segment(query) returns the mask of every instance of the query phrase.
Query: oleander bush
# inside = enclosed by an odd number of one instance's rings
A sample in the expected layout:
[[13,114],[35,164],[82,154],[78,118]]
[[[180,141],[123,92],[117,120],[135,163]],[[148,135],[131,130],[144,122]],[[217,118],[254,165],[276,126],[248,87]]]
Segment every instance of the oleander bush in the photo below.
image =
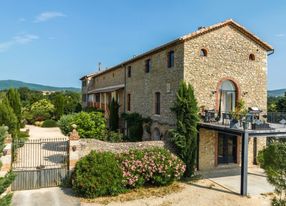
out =
[[45,120],[42,125],[42,127],[50,128],[53,127],[57,127],[57,122],[55,120],[47,119],[49,120]]
[[119,164],[114,154],[110,152],[106,152],[98,153],[93,150],[90,154],[84,157],[79,161],[77,162],[72,179],[72,187],[76,194],[83,197],[92,198],[100,196],[111,195],[116,195],[124,191],[123,178],[123,174]]
[[123,169],[124,184],[127,188],[131,188],[138,187],[148,184],[159,186],[163,185],[167,185],[181,178],[184,173],[186,168],[185,164],[181,160],[166,149],[154,147],[155,148],[140,150],[131,150],[118,156],[119,162],[120,160],[122,171]]
[[177,157],[165,149],[154,147],[154,148],[139,150],[131,150],[128,152],[116,155],[109,152],[104,152],[98,153],[93,151],[88,155],[82,158],[76,165],[72,179],[72,187],[76,194],[83,197],[92,198],[100,196],[115,195],[137,187],[154,185],[155,186],[162,186],[170,184],[176,180],[180,179],[184,173],[186,168],[184,163]]

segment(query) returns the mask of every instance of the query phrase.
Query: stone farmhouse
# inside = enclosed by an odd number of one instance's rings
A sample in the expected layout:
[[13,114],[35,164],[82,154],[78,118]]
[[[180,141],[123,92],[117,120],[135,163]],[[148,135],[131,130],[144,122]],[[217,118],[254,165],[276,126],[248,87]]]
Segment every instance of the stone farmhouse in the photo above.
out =
[[[198,104],[202,111],[212,111],[221,118],[218,122],[222,122],[222,117],[229,112],[233,111],[238,100],[243,99],[247,107],[259,108],[263,113],[267,113],[267,57],[275,51],[270,45],[264,42],[241,25],[230,19],[209,27],[201,27],[196,31],[181,37],[121,63],[108,69],[84,76],[80,79],[82,83],[82,102],[85,107],[89,106],[103,109],[108,119],[108,105],[113,97],[120,103],[120,113],[127,112],[136,112],[153,120],[151,127],[151,133],[144,132],[144,139],[155,140],[164,139],[168,129],[175,127],[176,119],[170,108],[173,106],[180,81],[185,81],[193,86]],[[239,132],[224,132],[226,127],[212,123],[203,123],[199,129],[199,168],[204,171],[225,163],[240,164],[242,139]],[[255,164],[257,152],[266,145],[266,138],[251,137],[248,141],[248,165]]]

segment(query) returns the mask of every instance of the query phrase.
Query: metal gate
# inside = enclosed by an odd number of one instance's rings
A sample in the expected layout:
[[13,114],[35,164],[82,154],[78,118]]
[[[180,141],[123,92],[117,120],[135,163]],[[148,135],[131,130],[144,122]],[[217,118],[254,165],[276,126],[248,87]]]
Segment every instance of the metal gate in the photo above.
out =
[[13,143],[13,158],[12,169],[16,176],[15,180],[12,184],[12,190],[24,190],[41,188],[48,187],[58,186],[66,176],[68,174],[69,150],[68,143],[69,145],[68,139],[64,138],[58,138],[54,139],[30,139],[26,141],[15,140]]

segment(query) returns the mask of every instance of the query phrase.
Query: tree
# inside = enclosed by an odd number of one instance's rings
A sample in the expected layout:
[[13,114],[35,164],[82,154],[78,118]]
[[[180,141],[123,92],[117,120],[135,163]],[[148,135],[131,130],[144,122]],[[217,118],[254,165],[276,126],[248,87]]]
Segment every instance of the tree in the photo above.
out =
[[63,94],[61,93],[56,93],[56,94],[53,99],[52,102],[54,104],[55,108],[55,117],[56,119],[60,119],[60,118],[64,113],[64,106],[65,98]]
[[277,111],[281,112],[285,112],[286,110],[286,95],[285,97],[279,98],[277,102],[276,107]]
[[170,130],[170,138],[171,142],[174,146],[177,152],[177,155],[184,161],[186,165],[186,169],[185,176],[189,177],[193,175],[195,167],[197,151],[197,125],[199,120],[197,103],[192,86],[188,85],[184,82],[181,82],[179,88],[177,92],[177,96],[176,101],[174,105],[171,109],[176,115],[177,122],[176,125],[176,129]]
[[119,104],[114,99],[113,97],[112,100],[109,106],[110,115],[109,116],[109,129],[112,131],[117,131],[119,126]]
[[12,88],[11,90],[10,88],[6,94],[7,97],[10,105],[12,108],[18,120],[18,128],[20,128],[21,120],[22,120],[21,107],[22,107],[21,104],[20,95],[17,89]]
[[45,120],[51,118],[52,115],[55,109],[54,105],[48,100],[46,99],[42,99],[32,104],[31,109],[31,111],[35,120],[39,120],[40,121]]
[[277,194],[278,198],[276,196],[272,201],[272,205],[275,206],[285,206],[286,204],[286,143],[278,142],[276,142],[271,144],[266,148],[264,150],[260,151],[258,156],[258,160],[261,165],[261,166],[265,171],[267,175],[267,178],[270,184],[274,185],[275,189],[275,193]]
[[14,137],[15,137],[17,132],[19,128],[18,126],[18,122],[17,117],[14,112],[10,105],[8,100],[6,96],[5,97],[4,96],[0,102],[0,125],[7,125],[9,129],[8,130],[10,134]]

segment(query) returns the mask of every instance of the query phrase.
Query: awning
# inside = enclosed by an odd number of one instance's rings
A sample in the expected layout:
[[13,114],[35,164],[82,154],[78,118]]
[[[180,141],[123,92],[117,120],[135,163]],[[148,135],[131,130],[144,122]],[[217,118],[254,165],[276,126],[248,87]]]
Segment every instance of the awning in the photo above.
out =
[[119,85],[111,86],[100,88],[99,88],[89,91],[88,94],[93,94],[106,92],[110,92],[118,90],[123,88],[126,86],[123,84]]

